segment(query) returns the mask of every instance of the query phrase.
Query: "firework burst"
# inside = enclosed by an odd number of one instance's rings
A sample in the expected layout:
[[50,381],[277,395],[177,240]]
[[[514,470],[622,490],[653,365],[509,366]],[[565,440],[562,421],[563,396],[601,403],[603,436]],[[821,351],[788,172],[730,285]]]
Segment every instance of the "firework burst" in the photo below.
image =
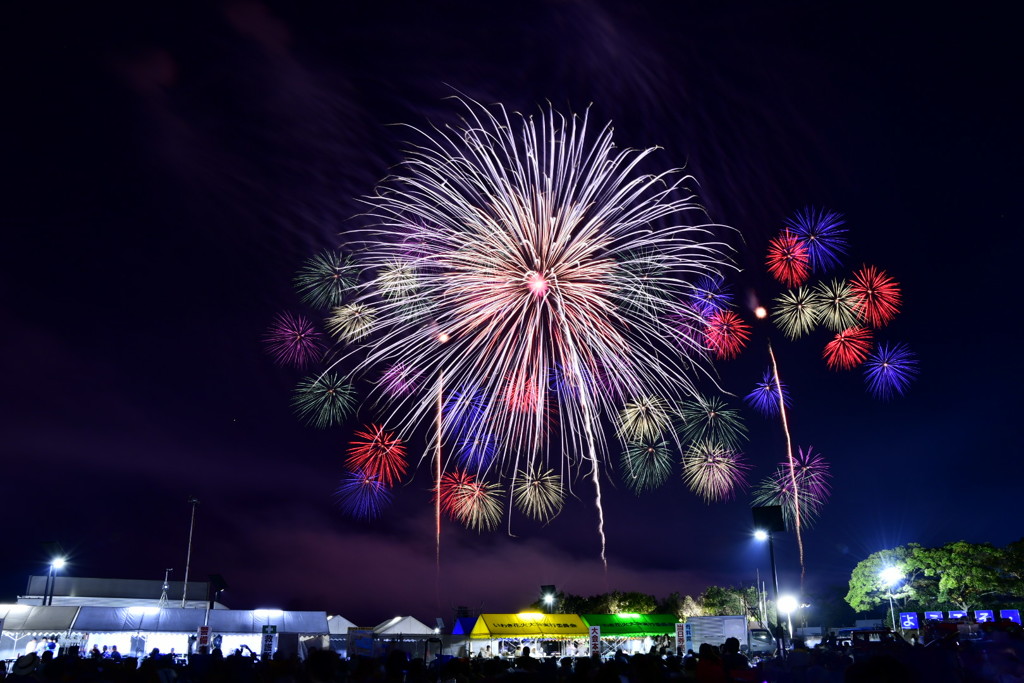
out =
[[667,404],[661,399],[657,397],[644,397],[627,403],[620,413],[618,423],[618,436],[623,439],[631,441],[636,441],[648,439],[656,440],[671,427],[671,419]]
[[835,333],[857,325],[861,322],[856,313],[857,301],[849,283],[843,280],[833,280],[820,283],[814,288],[817,296],[819,321]]
[[372,519],[378,517],[385,506],[391,502],[392,496],[388,486],[381,479],[378,475],[367,473],[360,470],[345,473],[335,492],[335,499],[338,505],[349,514],[357,518]]
[[747,429],[738,410],[728,407],[724,400],[716,396],[706,397],[698,396],[696,399],[684,402],[680,407],[678,413],[680,434],[686,443],[707,442],[721,444],[729,449],[738,450],[747,437]]
[[353,471],[360,470],[378,477],[386,485],[390,486],[401,478],[408,468],[405,445],[395,434],[378,425],[371,425],[363,430],[355,432],[354,439],[350,442],[346,464]]
[[325,326],[330,334],[341,341],[352,342],[358,341],[366,337],[373,328],[376,320],[376,314],[370,306],[359,303],[350,303],[333,308],[325,322]]
[[621,475],[625,482],[635,493],[639,494],[645,490],[658,488],[667,481],[674,464],[674,458],[666,441],[661,439],[651,439],[629,443],[621,455],[620,463]]
[[498,449],[498,443],[493,436],[485,434],[473,434],[459,440],[458,447],[459,458],[466,467],[478,470],[486,469],[494,457]]
[[754,389],[745,398],[746,402],[752,407],[765,416],[774,416],[780,413],[779,387],[781,387],[782,399],[786,407],[791,406],[791,401],[785,383],[777,382],[773,372],[769,369],[764,372],[762,380],[756,384]]
[[877,327],[884,326],[896,316],[901,304],[901,294],[899,286],[895,280],[883,271],[873,266],[865,266],[855,272],[850,284],[851,291],[856,301],[854,308],[858,316],[868,324]]
[[303,367],[317,360],[325,350],[320,334],[309,320],[302,316],[285,312],[278,315],[265,337],[266,349],[279,364]]
[[499,485],[478,480],[475,476],[462,471],[457,470],[445,474],[439,483],[437,494],[441,502],[442,509],[453,518],[461,522],[469,528],[478,531],[490,530],[496,527],[501,518],[503,488]]
[[826,345],[823,353],[823,357],[831,369],[852,369],[866,360],[871,350],[873,342],[873,335],[869,329],[861,327],[855,327],[838,332],[833,340]]
[[[353,374],[373,373],[399,362],[422,370],[428,380],[407,396],[390,401],[388,420],[398,420],[401,433],[410,433],[432,420],[432,398],[442,386],[471,387],[484,396],[477,425],[498,439],[495,471],[515,471],[517,462],[536,462],[544,469],[587,472],[595,486],[599,520],[601,467],[609,458],[604,426],[615,421],[621,409],[620,396],[658,396],[672,406],[694,393],[693,376],[708,372],[707,350],[690,346],[680,355],[670,317],[693,292],[693,282],[732,267],[714,233],[722,227],[705,225],[703,211],[687,186],[692,180],[677,171],[642,176],[636,170],[653,151],[614,147],[610,127],[590,133],[586,117],[563,118],[550,110],[530,119],[469,102],[463,125],[425,132],[395,176],[384,181],[374,196],[367,198],[366,226],[351,235],[365,272],[377,273],[352,302],[373,307],[379,314],[357,355],[351,350]],[[396,261],[412,268],[424,316],[409,317],[399,312],[402,304],[386,295]],[[551,373],[557,367],[567,391],[552,388]],[[732,353],[731,346],[718,344],[717,353]]]
[[735,358],[743,349],[751,334],[751,327],[738,316],[734,311],[716,311],[707,319],[705,331],[705,338],[707,346],[719,358],[726,359]]
[[553,470],[542,470],[535,468],[527,470],[522,470],[517,473],[512,489],[513,499],[518,509],[528,516],[539,521],[548,521],[561,511],[564,500],[561,479]]
[[823,209],[808,207],[785,221],[785,226],[806,245],[811,267],[816,271],[821,271],[838,266],[847,249],[845,236],[846,230],[843,226],[845,222],[841,214]]
[[772,317],[777,327],[790,339],[795,339],[813,330],[817,324],[820,316],[821,304],[821,297],[815,289],[808,287],[799,287],[784,293],[775,299],[775,305]]
[[706,440],[701,440],[690,445],[683,457],[683,479],[687,486],[707,503],[728,500],[734,495],[736,490],[746,485],[745,472],[750,468],[743,460],[741,455],[719,444]]
[[[828,464],[822,456],[814,453],[810,447],[805,450],[800,448],[795,456],[792,466],[787,462],[781,463],[773,474],[761,482],[754,490],[753,505],[781,505],[788,527],[795,521],[797,500],[799,500],[799,513],[802,525],[811,526],[818,517],[830,494],[831,488],[831,477]],[[794,479],[796,484],[796,495],[794,495]]]
[[355,393],[352,385],[333,372],[328,372],[321,375],[308,377],[299,382],[293,395],[292,404],[298,416],[312,426],[323,429],[340,424],[353,412],[355,401]]
[[697,279],[690,297],[693,306],[703,317],[708,317],[717,311],[727,310],[733,304],[733,295],[723,276],[711,276],[705,275]]
[[797,287],[805,282],[810,273],[809,259],[807,246],[793,233],[788,230],[784,230],[780,234],[770,240],[766,262],[770,274],[787,287]]
[[918,373],[918,364],[916,356],[905,343],[891,345],[882,342],[865,362],[865,379],[868,391],[876,397],[885,400],[889,400],[905,393],[911,383]]
[[326,309],[341,305],[345,290],[356,284],[356,271],[349,258],[335,251],[327,250],[316,255],[307,260],[296,274],[295,283],[297,291],[304,302],[319,309]]

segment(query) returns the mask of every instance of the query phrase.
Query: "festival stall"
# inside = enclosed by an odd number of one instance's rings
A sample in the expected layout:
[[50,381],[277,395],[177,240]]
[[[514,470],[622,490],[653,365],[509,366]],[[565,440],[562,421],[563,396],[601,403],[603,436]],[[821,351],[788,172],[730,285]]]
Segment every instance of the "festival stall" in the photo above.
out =
[[585,642],[588,634],[587,628],[577,614],[565,614],[520,613],[516,614],[483,614],[478,617],[469,637],[480,642],[473,647],[485,657],[497,655],[509,657],[518,656],[523,646],[530,646],[536,656],[561,654],[565,653],[567,643],[575,649],[580,642]]
[[619,649],[628,654],[649,652],[656,642],[667,643],[667,637],[675,634],[676,625],[680,620],[673,614],[585,614],[580,617],[587,627],[599,627],[602,646],[602,654]]

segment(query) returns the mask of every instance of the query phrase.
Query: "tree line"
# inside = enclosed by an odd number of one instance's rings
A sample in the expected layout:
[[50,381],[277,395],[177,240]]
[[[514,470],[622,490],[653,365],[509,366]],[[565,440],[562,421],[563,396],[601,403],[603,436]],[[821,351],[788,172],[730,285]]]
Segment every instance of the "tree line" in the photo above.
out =
[[[890,595],[900,611],[964,610],[1017,607],[1024,599],[1024,538],[1002,547],[986,543],[951,542],[940,547],[930,548],[914,543],[875,552],[857,564],[852,573],[845,601],[856,611],[865,612],[888,602]],[[883,577],[883,570],[895,566],[901,578],[888,584]]]

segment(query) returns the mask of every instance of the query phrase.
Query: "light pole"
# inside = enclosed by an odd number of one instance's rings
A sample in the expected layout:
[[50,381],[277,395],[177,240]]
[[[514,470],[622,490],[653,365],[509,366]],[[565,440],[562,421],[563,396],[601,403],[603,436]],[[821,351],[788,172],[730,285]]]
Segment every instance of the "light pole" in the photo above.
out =
[[776,603],[777,609],[787,615],[787,623],[791,641],[792,640],[793,634],[792,622],[791,618],[792,612],[798,608],[799,604],[796,598],[790,595],[779,596]]
[[53,594],[55,589],[55,572],[64,568],[66,564],[66,559],[62,557],[57,557],[52,560],[49,565],[47,579],[44,589],[44,593],[42,605],[52,605]]
[[[773,585],[773,596],[777,606],[776,621],[776,628],[781,634],[781,641],[778,646],[783,658],[786,657],[786,648],[785,635],[781,628],[781,624],[779,620],[779,613],[778,604],[780,600],[776,565],[772,532],[759,529],[754,532],[755,539],[768,542]],[[767,613],[765,617],[767,621]]]
[[[892,591],[893,586],[904,578],[903,572],[897,566],[888,566],[879,573],[880,580],[887,585],[888,590],[887,595],[890,607],[890,614],[894,631],[898,627],[895,618],[894,605]],[[902,634],[902,628],[900,630]]]
[[200,501],[191,495],[188,500],[192,507],[188,545],[184,578],[183,593],[181,607],[185,608],[186,604],[188,581],[190,561],[193,534],[196,509]]

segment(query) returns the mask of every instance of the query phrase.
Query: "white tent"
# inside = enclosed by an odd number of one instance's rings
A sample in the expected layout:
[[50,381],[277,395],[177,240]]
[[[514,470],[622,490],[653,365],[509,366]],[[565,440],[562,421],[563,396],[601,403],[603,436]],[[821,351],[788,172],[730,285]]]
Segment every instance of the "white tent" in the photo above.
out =
[[344,635],[348,633],[348,629],[355,626],[355,624],[342,616],[336,615],[328,618],[327,622],[329,631],[328,632],[332,635]]
[[373,628],[375,634],[381,636],[414,635],[431,635],[435,633],[434,629],[424,624],[411,616],[397,616],[380,624]]

